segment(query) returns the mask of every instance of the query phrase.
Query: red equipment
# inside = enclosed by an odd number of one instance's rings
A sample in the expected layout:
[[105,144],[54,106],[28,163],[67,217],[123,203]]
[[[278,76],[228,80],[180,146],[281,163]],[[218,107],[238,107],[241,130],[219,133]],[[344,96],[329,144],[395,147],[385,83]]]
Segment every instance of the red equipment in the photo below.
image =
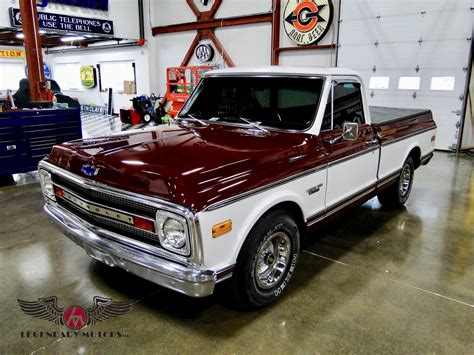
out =
[[172,103],[169,112],[170,116],[175,117],[181,109],[193,90],[197,85],[202,75],[206,72],[215,69],[211,66],[189,66],[187,67],[171,67],[167,69],[167,101]]

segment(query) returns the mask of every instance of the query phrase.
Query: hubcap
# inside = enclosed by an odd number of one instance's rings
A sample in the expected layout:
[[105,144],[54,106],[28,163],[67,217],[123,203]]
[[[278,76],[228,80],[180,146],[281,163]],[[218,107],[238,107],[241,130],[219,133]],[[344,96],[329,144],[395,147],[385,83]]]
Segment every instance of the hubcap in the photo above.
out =
[[402,197],[404,197],[408,194],[411,183],[412,178],[412,174],[411,169],[409,165],[405,165],[405,166],[402,171],[401,176],[399,188],[400,193]]
[[271,235],[258,249],[257,254],[255,272],[255,278],[258,286],[263,289],[268,289],[274,287],[282,279],[289,264],[289,260],[291,251],[291,242],[289,236],[285,233],[280,231]]

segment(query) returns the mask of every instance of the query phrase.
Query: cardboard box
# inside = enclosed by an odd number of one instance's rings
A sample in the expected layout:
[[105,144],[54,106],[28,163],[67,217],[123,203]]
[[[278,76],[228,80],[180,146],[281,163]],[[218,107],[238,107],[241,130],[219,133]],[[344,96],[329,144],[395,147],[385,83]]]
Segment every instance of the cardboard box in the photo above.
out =
[[136,85],[134,81],[124,81],[124,93],[127,94],[136,94]]

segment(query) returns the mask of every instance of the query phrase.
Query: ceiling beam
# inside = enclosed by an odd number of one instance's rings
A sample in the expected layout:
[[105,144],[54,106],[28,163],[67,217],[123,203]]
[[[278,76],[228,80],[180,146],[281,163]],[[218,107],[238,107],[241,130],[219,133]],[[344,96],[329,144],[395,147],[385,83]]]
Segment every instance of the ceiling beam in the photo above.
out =
[[231,18],[219,19],[211,19],[192,22],[173,25],[154,27],[152,31],[153,36],[163,34],[180,32],[198,30],[206,30],[219,28],[224,27],[267,22],[272,22],[273,18],[273,13],[264,13],[262,14],[258,14]]

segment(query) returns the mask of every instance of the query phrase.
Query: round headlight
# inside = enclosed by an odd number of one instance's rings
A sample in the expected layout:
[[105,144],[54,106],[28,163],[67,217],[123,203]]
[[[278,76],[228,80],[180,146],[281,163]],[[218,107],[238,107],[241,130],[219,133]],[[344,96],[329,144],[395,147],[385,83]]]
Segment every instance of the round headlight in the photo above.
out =
[[43,169],[39,169],[39,177],[42,190],[44,196],[54,201],[56,201],[56,199],[54,191],[54,186],[52,180],[51,174],[47,171]]
[[189,227],[186,219],[177,214],[167,211],[158,210],[156,217],[156,229],[161,244],[164,249],[182,255],[189,255],[190,253]]
[[186,244],[186,240],[185,227],[183,223],[173,218],[167,218],[162,227],[163,229],[164,243],[174,248],[179,249],[183,248]]

